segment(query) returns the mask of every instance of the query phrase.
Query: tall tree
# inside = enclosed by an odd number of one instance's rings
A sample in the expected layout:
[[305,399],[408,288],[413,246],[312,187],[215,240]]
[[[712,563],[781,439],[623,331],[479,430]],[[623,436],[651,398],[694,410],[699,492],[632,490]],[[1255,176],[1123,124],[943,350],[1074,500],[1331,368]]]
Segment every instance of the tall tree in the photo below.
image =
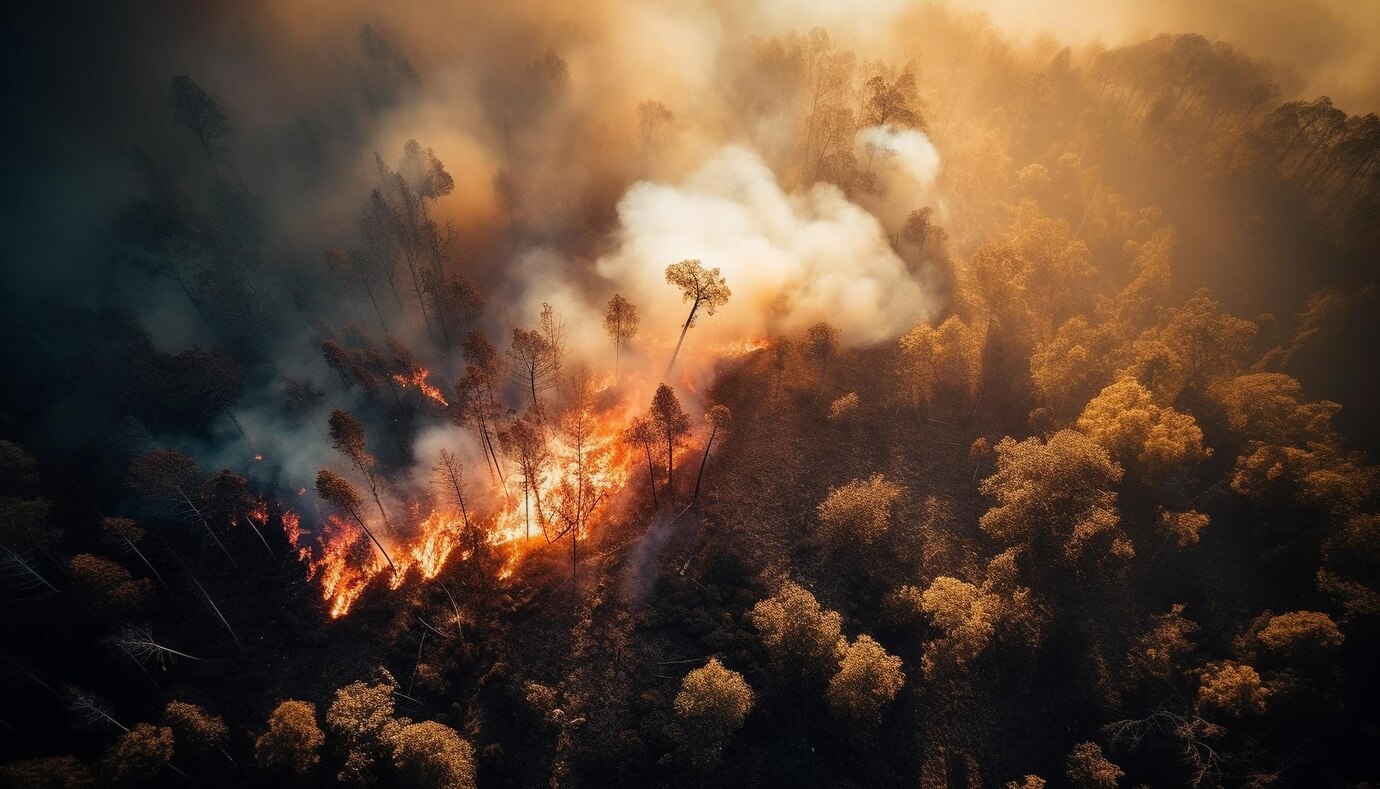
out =
[[366,479],[369,489],[387,529],[393,531],[379,493],[379,479],[375,470],[376,461],[367,448],[367,439],[363,425],[354,417],[342,409],[333,409],[329,417],[329,430],[333,448],[347,456],[355,467]]
[[708,409],[705,414],[705,422],[710,426],[710,432],[706,441],[695,485],[693,501],[697,502],[698,500],[705,467],[713,442],[720,432],[726,432],[731,424],[731,413],[727,406],[716,404]]
[[536,420],[527,415],[514,421],[511,426],[498,434],[500,445],[508,456],[518,467],[523,487],[526,530],[526,539],[531,539],[531,505],[535,500],[539,527],[545,532],[545,517],[541,496],[545,483],[550,457],[544,432]]
[[604,328],[615,344],[615,381],[618,377],[622,346],[636,334],[640,321],[636,307],[620,294],[614,294],[609,300],[604,320]]
[[732,294],[718,268],[705,269],[699,260],[687,259],[668,266],[666,273],[667,282],[681,289],[684,301],[690,301],[692,305],[667,369],[665,377],[669,379],[687,332],[694,325],[698,313],[702,308],[706,314],[713,315],[717,308],[727,303]]
[[463,468],[456,454],[443,448],[438,454],[438,459],[433,468],[433,481],[443,497],[460,510],[465,531],[466,538],[470,541],[472,550],[477,552],[480,546],[478,530],[471,524]]
[[669,500],[674,495],[673,484],[674,453],[676,448],[690,432],[689,420],[673,390],[665,384],[661,384],[655,392],[649,414],[650,420],[660,441],[664,444],[667,452],[666,466],[667,472],[667,480],[664,490]]
[[358,524],[384,557],[395,577],[397,573],[396,566],[385,548],[363,520],[360,511],[362,500],[352,484],[346,479],[330,469],[323,468],[318,471],[316,479],[316,489],[320,498],[345,512]]
[[660,509],[655,481],[655,473],[652,454],[653,447],[657,444],[656,434],[650,419],[643,417],[638,417],[633,419],[623,434],[623,440],[632,447],[642,450],[646,458],[649,482],[654,508]]

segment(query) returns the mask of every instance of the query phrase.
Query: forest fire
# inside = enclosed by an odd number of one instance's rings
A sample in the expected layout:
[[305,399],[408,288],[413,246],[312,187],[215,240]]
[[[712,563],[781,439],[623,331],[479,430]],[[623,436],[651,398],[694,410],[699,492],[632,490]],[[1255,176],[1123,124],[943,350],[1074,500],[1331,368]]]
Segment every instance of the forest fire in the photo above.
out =
[[448,407],[449,403],[439,388],[429,382],[430,372],[424,367],[416,366],[408,376],[397,372],[390,377],[397,383],[405,388],[410,386],[416,388],[426,397],[443,407]]
[[28,3],[7,57],[7,123],[0,331],[0,667],[0,786],[510,787],[674,786],[1172,787],[1365,786],[1374,784],[1380,626],[1380,268],[1380,1],[1048,3],[995,0],[664,0]]
[[[413,569],[425,581],[436,577],[451,559],[464,560],[474,555],[471,546],[482,544],[504,557],[496,576],[500,580],[510,578],[522,556],[537,546],[586,538],[600,516],[627,483],[637,456],[622,438],[626,425],[616,408],[596,422],[591,406],[575,409],[544,438],[545,467],[527,483],[519,466],[506,472],[522,482],[518,491],[495,484],[491,493],[499,505],[489,514],[472,511],[467,514],[439,506],[410,526],[396,527],[396,533],[382,538],[393,568],[357,524],[338,514],[328,514],[315,535],[302,530],[300,514],[286,509],[281,516],[285,533],[308,568],[308,579],[318,582],[332,618],[344,616],[372,582],[384,574],[391,589],[399,589]],[[380,523],[369,525],[378,534]]]

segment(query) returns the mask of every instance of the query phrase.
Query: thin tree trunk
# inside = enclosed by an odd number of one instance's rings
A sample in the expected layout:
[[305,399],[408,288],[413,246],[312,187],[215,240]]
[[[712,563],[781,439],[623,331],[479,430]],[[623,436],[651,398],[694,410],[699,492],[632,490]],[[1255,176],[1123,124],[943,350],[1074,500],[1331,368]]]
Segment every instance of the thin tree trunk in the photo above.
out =
[[686,335],[692,323],[700,302],[697,299],[693,304],[688,317],[684,324],[669,364],[666,371],[665,378],[669,380],[672,371]]
[[352,508],[348,512],[361,527],[366,534],[373,542],[387,562],[394,576],[397,577],[397,568],[387,551],[371,530],[366,525],[357,511]]
[[644,444],[644,449],[646,453],[647,462],[649,474],[649,486],[651,490],[655,509],[659,509],[659,504],[654,479],[654,468],[650,448],[650,444]]
[[697,476],[692,502],[698,502],[704,470],[706,465],[709,452],[717,432],[717,427],[711,429],[711,433],[706,443],[700,467]]

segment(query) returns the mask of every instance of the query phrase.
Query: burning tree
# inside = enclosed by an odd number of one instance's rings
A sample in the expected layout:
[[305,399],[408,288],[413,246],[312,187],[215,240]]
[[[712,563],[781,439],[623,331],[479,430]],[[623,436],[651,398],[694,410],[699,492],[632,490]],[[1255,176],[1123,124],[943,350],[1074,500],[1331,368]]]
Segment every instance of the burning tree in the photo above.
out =
[[622,346],[636,334],[640,321],[636,307],[620,294],[614,294],[608,302],[604,323],[604,328],[615,343],[615,379],[618,375]]
[[512,376],[529,390],[533,410],[540,410],[539,393],[554,386],[561,366],[563,326],[556,321],[551,305],[544,305],[541,328],[531,330],[513,329],[513,339],[508,354]]
[[354,466],[366,479],[369,489],[387,529],[392,530],[379,494],[379,482],[375,470],[376,460],[367,450],[366,437],[363,425],[347,412],[341,409],[334,409],[329,418],[329,429],[333,447],[351,459]]
[[588,529],[588,520],[598,507],[606,492],[596,483],[607,467],[606,457],[594,443],[596,424],[587,389],[578,402],[566,415],[562,422],[560,433],[568,452],[565,462],[564,473],[554,492],[555,501],[551,508],[560,522],[562,536],[569,533],[571,540],[572,592],[577,595],[578,542],[582,532]]
[[483,332],[471,331],[462,345],[467,372],[455,385],[459,396],[451,417],[459,425],[472,427],[478,431],[491,471],[503,484],[503,474],[495,442],[496,425],[503,412],[495,394],[502,366],[497,351]]
[[531,512],[531,501],[535,499],[539,526],[545,531],[545,518],[542,506],[541,494],[550,460],[545,436],[541,427],[531,417],[525,416],[518,419],[507,429],[498,433],[499,442],[504,451],[518,466],[523,488],[526,538],[530,540]]
[[396,566],[383,545],[365,523],[360,512],[362,500],[358,492],[349,481],[329,469],[323,468],[318,471],[316,482],[317,492],[321,499],[337,507],[350,516],[373,542],[388,563],[395,577],[397,573]]
[[692,302],[692,306],[683,327],[665,375],[669,378],[688,329],[695,325],[697,314],[702,307],[707,315],[713,315],[717,308],[727,303],[732,293],[717,268],[705,269],[699,260],[688,259],[668,266],[666,273],[667,282],[680,288],[683,293],[683,300]]
[[443,497],[460,510],[466,534],[474,551],[478,551],[480,542],[478,530],[470,523],[463,467],[455,453],[442,449],[439,453],[437,462],[433,468],[433,481]]

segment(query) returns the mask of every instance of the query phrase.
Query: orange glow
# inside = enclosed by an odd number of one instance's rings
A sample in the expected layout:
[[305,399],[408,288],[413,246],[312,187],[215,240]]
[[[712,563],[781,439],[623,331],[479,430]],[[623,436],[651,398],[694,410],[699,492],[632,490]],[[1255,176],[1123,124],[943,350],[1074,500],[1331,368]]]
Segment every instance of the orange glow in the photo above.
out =
[[[601,520],[613,499],[626,487],[640,457],[621,441],[622,432],[635,410],[625,399],[597,412],[592,406],[584,414],[587,421],[582,452],[577,452],[569,430],[547,425],[548,446],[553,462],[536,491],[524,491],[512,481],[518,477],[511,469],[507,494],[495,483],[489,493],[498,506],[488,514],[471,511],[471,525],[480,531],[482,541],[503,558],[496,575],[499,581],[511,578],[524,555],[550,541],[568,539],[570,530],[578,525],[580,539],[585,539]],[[383,542],[397,570],[391,574],[387,563],[356,523],[336,515],[328,515],[319,532],[310,536],[303,530],[299,513],[285,510],[282,515],[284,532],[308,567],[308,578],[318,581],[332,617],[344,616],[376,577],[383,576],[391,589],[398,589],[411,571],[425,580],[435,578],[453,556],[466,560],[471,555],[461,513],[440,507],[423,516],[414,511],[393,535],[371,522],[370,527]],[[611,377],[598,383],[589,400],[596,403],[613,385]],[[414,380],[426,383],[424,370]]]
[[449,406],[440,389],[429,382],[429,369],[419,366],[412,371],[411,377],[396,373],[391,376],[394,381],[405,388],[413,385],[427,397],[443,407]]

